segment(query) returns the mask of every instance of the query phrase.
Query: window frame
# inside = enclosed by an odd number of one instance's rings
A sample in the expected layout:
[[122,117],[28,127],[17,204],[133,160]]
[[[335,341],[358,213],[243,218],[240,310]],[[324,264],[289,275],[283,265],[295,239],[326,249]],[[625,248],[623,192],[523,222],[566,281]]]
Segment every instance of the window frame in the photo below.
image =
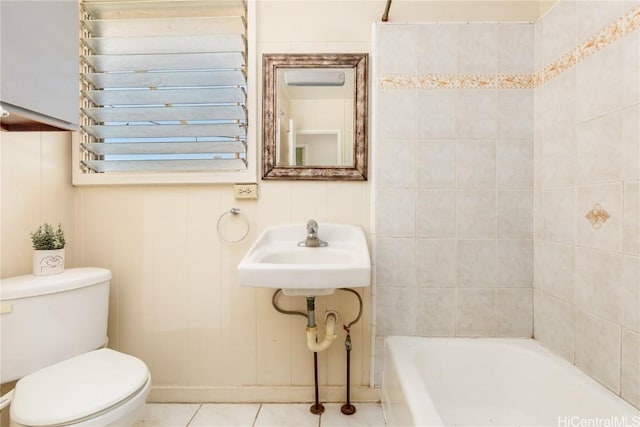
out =
[[[72,132],[72,182],[73,186],[108,185],[175,184],[227,184],[240,182],[245,183],[257,183],[258,152],[257,129],[257,86],[258,68],[256,38],[256,0],[247,0],[247,68],[246,72],[247,92],[246,107],[247,111],[246,158],[247,166],[245,170],[237,171],[170,172],[88,173],[83,171],[81,164],[83,149],[81,145],[82,138],[80,132]],[[82,107],[82,99],[80,96],[78,106],[79,115]],[[77,19],[82,20],[82,11]]]

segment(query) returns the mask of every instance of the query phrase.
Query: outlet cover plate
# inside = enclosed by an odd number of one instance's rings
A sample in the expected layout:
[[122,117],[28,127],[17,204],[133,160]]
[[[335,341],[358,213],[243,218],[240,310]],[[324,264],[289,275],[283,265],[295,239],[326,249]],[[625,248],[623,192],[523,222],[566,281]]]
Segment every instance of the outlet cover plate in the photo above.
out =
[[258,199],[258,193],[257,184],[234,184],[234,197],[237,199]]

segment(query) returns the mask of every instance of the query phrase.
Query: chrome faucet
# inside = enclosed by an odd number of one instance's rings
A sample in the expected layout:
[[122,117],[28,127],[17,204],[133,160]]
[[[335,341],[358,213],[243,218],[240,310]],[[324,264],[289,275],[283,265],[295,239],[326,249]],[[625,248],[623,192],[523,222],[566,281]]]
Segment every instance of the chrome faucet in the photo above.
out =
[[314,219],[310,219],[307,223],[307,236],[306,240],[298,243],[298,246],[303,247],[324,247],[328,246],[328,243],[318,238],[318,223]]

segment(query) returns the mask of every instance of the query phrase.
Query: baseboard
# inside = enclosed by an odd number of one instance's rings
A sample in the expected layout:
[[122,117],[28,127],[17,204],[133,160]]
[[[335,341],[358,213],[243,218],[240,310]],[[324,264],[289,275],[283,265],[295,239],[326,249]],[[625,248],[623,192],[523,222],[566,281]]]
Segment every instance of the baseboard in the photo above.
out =
[[[194,387],[172,386],[159,386],[152,387],[147,401],[155,403],[255,403],[277,403],[314,402],[314,386],[247,386],[225,387]],[[373,388],[366,386],[353,386],[350,391],[350,400],[354,402],[380,402],[380,388]],[[319,400],[324,403],[333,402],[344,402],[346,397],[346,390],[344,386],[320,386],[319,391]]]

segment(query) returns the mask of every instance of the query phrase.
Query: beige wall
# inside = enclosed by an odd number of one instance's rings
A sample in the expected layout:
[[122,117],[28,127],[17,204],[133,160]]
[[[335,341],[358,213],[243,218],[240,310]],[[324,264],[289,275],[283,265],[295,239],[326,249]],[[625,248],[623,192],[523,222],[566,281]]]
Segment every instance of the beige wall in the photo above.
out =
[[[189,394],[155,393],[152,397],[172,400],[191,399],[237,400],[238,396],[218,388],[234,389],[238,386],[292,386],[312,384],[311,353],[305,348],[304,318],[280,315],[271,306],[271,290],[237,287],[235,267],[258,233],[271,224],[305,221],[310,218],[367,225],[369,209],[363,184],[322,183],[297,185],[276,183],[261,186],[259,202],[240,202],[234,200],[230,189],[221,187],[78,188],[76,219],[85,236],[79,247],[83,264],[107,267],[114,272],[111,303],[110,334],[113,347],[139,356],[149,364],[156,388],[202,388]],[[242,243],[228,244],[220,241],[216,228],[217,218],[232,207],[239,207],[251,225],[250,235]],[[367,384],[368,333],[365,320],[353,328],[354,348],[354,385]],[[339,384],[344,375],[339,344],[320,357],[321,384]],[[342,295],[318,301],[318,313],[323,315],[325,308],[336,308],[345,320],[355,317],[354,303]],[[242,395],[240,400],[290,398],[254,390]],[[304,311],[304,298],[281,298],[284,306]],[[229,239],[237,236],[224,220],[221,229]],[[297,395],[299,399],[310,399],[309,388]]]
[[[186,401],[310,400],[312,396],[312,356],[304,344],[304,319],[278,314],[271,306],[271,291],[237,287],[235,267],[258,233],[269,225],[286,222],[303,222],[312,217],[320,221],[336,221],[361,225],[370,236],[370,183],[346,183],[260,182],[258,201],[235,201],[230,186],[71,187],[70,182],[70,146],[68,133],[2,133],[2,277],[30,273],[29,233],[40,221],[62,222],[69,236],[69,265],[97,265],[113,270],[109,333],[112,347],[141,357],[150,366],[155,383],[151,400]],[[258,1],[258,54],[284,52],[369,52],[371,23],[380,19],[384,1]],[[395,1],[391,9],[391,20],[528,20],[537,18],[538,2],[437,2]],[[376,396],[368,391],[370,365],[369,313],[370,297],[366,290],[364,318],[353,327],[352,378],[355,399],[368,399]],[[320,379],[323,399],[342,399],[344,395],[344,335],[340,333],[337,343],[320,357]],[[239,207],[251,223],[251,234],[239,244],[221,243],[215,227],[219,216],[233,207]],[[318,314],[329,308],[337,309],[346,323],[355,316],[355,303],[349,294],[319,298]],[[284,306],[303,310],[304,300],[281,298]]]
[[0,277],[7,277],[24,274],[31,272],[32,253],[31,240],[29,234],[45,221],[54,225],[61,223],[64,228],[68,246],[66,257],[66,265],[76,266],[76,258],[73,249],[76,242],[77,230],[74,224],[74,190],[71,185],[70,168],[71,139],[69,132],[41,132],[19,133],[0,132],[0,177],[1,181],[0,242]]

